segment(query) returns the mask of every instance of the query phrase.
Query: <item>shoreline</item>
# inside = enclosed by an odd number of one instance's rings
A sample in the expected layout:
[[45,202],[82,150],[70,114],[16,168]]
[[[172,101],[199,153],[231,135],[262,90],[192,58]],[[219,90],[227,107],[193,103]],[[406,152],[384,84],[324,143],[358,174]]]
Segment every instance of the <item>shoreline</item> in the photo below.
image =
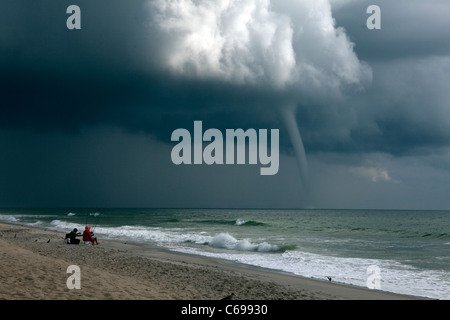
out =
[[[234,300],[431,300],[424,297],[409,296],[316,279],[307,278],[279,271],[242,264],[231,261],[133,244],[126,244],[119,241],[99,239],[100,246],[68,245],[64,243],[64,233],[33,227],[0,223],[0,273],[3,279],[0,285],[0,299],[11,300],[190,300],[219,300],[232,294]],[[67,271],[68,265],[78,265],[81,271],[81,289],[67,289],[67,280],[70,275]]]

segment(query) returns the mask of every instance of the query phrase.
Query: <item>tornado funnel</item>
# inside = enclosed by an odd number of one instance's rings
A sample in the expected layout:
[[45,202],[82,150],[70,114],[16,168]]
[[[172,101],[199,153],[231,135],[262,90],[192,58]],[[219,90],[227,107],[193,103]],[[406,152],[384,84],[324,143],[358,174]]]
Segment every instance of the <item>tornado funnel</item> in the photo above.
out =
[[297,105],[293,103],[282,106],[281,111],[282,119],[287,130],[289,134],[296,158],[300,174],[301,184],[305,192],[308,190],[308,168],[305,150],[301,136],[295,116],[295,113],[297,109]]

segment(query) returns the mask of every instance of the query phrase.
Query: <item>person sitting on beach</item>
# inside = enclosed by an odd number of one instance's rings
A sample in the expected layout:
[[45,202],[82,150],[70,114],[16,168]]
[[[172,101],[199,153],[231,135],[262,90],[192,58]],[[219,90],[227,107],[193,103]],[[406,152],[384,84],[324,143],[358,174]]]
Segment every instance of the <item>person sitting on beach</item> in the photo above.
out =
[[98,240],[96,236],[92,230],[91,232],[91,238],[94,239],[96,244],[98,245]]
[[86,225],[85,230],[83,233],[83,241],[87,242],[91,242],[93,246],[94,245],[95,245],[96,240],[93,238],[90,229],[92,227]]
[[80,240],[78,239],[76,239],[76,237],[81,235],[81,233],[78,233],[78,232],[77,228],[74,228],[68,235],[68,239],[70,240],[69,244],[79,244],[80,242]]

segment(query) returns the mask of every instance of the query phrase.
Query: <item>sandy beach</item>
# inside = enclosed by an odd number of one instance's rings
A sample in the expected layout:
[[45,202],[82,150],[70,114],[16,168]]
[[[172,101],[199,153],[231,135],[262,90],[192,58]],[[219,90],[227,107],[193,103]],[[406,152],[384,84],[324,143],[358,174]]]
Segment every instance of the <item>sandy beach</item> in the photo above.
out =
[[[237,264],[227,261],[182,254],[113,241],[100,240],[99,246],[67,245],[64,241],[64,234],[50,231],[5,224],[0,224],[0,299],[5,300],[200,300],[219,300],[232,294],[234,300],[409,300],[418,298],[305,278]],[[81,289],[68,289],[67,280],[72,274],[66,272],[70,265],[79,266]]]

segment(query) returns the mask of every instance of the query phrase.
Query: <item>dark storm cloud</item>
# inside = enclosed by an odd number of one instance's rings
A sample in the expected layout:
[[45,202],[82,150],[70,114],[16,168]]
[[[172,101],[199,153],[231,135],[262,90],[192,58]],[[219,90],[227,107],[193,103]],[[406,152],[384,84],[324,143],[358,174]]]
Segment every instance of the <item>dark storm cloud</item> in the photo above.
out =
[[156,136],[165,142],[169,141],[170,134],[175,128],[183,127],[198,119],[207,120],[209,126],[221,129],[232,127],[272,127],[280,125],[273,108],[282,95],[257,84],[248,84],[244,87],[216,79],[181,79],[159,69],[152,56],[165,40],[155,38],[148,25],[149,11],[145,1],[134,1],[130,3],[122,1],[81,1],[77,3],[82,11],[82,30],[70,31],[66,29],[66,11],[69,1],[53,2],[6,1],[1,3],[0,54],[0,94],[2,101],[0,120],[1,126],[29,128],[41,131],[53,131],[76,132],[85,125],[113,124],[132,132],[146,132]]
[[[53,2],[49,1],[3,1],[1,5],[0,55],[2,106],[2,123],[12,125],[23,125],[51,130],[63,127],[75,127],[84,122],[95,122],[104,115],[109,104],[114,111],[114,102],[127,95],[127,84],[121,80],[127,67],[133,66],[127,60],[133,47],[127,36],[133,37],[126,14],[136,14],[132,5],[129,11],[121,11],[117,1],[110,2],[112,10],[105,10],[104,3],[91,4],[81,1],[80,5],[85,5],[90,9],[82,12],[82,29],[77,32],[69,32],[66,27],[68,1]],[[114,21],[125,21],[124,25],[128,32],[122,33]]]
[[[337,25],[345,28],[348,36],[355,44],[355,51],[361,59],[369,63],[373,71],[373,82],[363,93],[350,95],[345,103],[326,106],[307,106],[301,109],[298,118],[301,127],[307,128],[304,134],[304,140],[310,151],[323,151],[360,153],[381,152],[396,155],[433,153],[450,146],[450,96],[446,85],[450,78],[449,60],[450,54],[450,22],[448,18],[450,11],[450,3],[441,0],[431,1],[371,1],[335,0],[333,12]],[[381,7],[381,30],[369,30],[366,26],[366,20],[369,16],[366,12],[367,7],[374,4]],[[319,127],[313,125],[318,122],[325,124]]]
[[[418,0],[401,0],[397,1],[381,0],[346,0],[335,0],[334,16],[338,25],[345,28],[351,40],[356,44],[355,49],[361,59],[368,61],[373,61],[425,57],[432,55],[445,56],[450,54],[450,22],[448,18],[450,14],[450,2],[443,0],[422,1]],[[378,5],[381,10],[381,30],[373,31],[367,29],[366,22],[369,15],[365,12],[370,5]]]
[[323,151],[359,153],[384,152],[395,155],[402,155],[414,153],[435,152],[450,145],[450,95],[447,89],[447,85],[450,74],[450,58],[444,57],[433,57],[425,59],[405,59],[405,61],[386,61],[382,63],[372,64],[374,72],[374,84],[363,93],[354,95],[348,98],[345,103],[326,105],[310,105],[299,109],[298,120],[304,133],[303,137],[311,152],[319,152]]
[[[283,127],[274,108],[283,95],[258,84],[245,86],[215,79],[197,79],[178,77],[159,68],[152,56],[164,42],[149,30],[147,1],[78,1],[82,14],[82,30],[70,31],[66,29],[66,8],[72,3],[68,1],[16,1],[3,1],[0,5],[0,93],[1,99],[0,124],[5,127],[21,127],[44,131],[59,131],[76,132],[85,125],[111,124],[132,132],[145,132],[156,136],[164,142],[169,142],[171,133],[174,129],[187,126],[197,119],[205,121],[207,126],[221,129],[243,127]],[[374,82],[361,93],[350,92],[344,100],[334,100],[321,92],[313,93],[300,99],[297,117],[308,152],[368,152],[381,151],[396,154],[426,147],[435,148],[449,145],[446,108],[449,98],[443,82],[449,78],[450,70],[441,67],[447,60],[427,60],[427,68],[416,67],[431,56],[448,54],[448,5],[441,1],[433,1],[423,5],[417,1],[377,2],[382,8],[382,31],[370,31],[365,28],[367,1],[350,1],[347,5],[336,8],[333,13],[338,25],[346,28],[346,33],[355,44],[355,50],[361,59],[369,61],[374,71]],[[281,134],[282,145],[290,147],[285,134]],[[388,65],[392,61],[401,61],[405,55],[409,57],[406,62]],[[406,72],[411,69],[418,71],[414,74]]]
[[[0,6],[0,206],[127,206],[294,207],[304,205],[294,158],[281,155],[279,174],[269,177],[259,177],[256,166],[175,166],[170,160],[170,135],[177,127],[192,130],[193,120],[202,120],[206,128],[280,128],[282,150],[291,153],[292,145],[278,112],[279,103],[293,98],[299,106],[296,114],[309,162],[312,195],[318,207],[341,207],[448,208],[448,155],[450,118],[448,82],[450,78],[448,1],[381,1],[333,0],[333,13],[337,26],[346,29],[318,28],[315,19],[295,30],[306,30],[303,38],[296,38],[293,48],[304,48],[295,56],[310,63],[301,66],[311,74],[298,86],[292,74],[278,71],[274,62],[261,55],[249,55],[245,48],[255,48],[255,43],[248,43],[241,52],[232,40],[227,52],[237,52],[223,70],[215,68],[217,60],[202,53],[208,46],[184,46],[194,52],[181,57],[170,71],[161,59],[168,47],[178,45],[148,22],[151,15],[146,0],[79,0],[75,2],[66,0],[1,0]],[[249,0],[249,4],[260,5],[260,22],[253,30],[264,44],[264,31],[272,32],[277,22],[283,31],[263,52],[272,53],[274,48],[285,48],[290,30],[283,17],[264,10],[266,2]],[[299,1],[279,0],[274,7],[302,24],[304,11],[295,6],[315,4],[317,22],[328,9],[326,0]],[[365,27],[368,4],[379,4],[382,10],[382,30],[370,31]],[[66,27],[67,6],[78,4],[82,12],[82,30],[69,31]],[[180,30],[168,25],[168,30],[189,34],[191,23],[201,21],[192,7]],[[357,73],[366,61],[373,72],[372,81],[363,82]],[[247,76],[231,67],[245,61]],[[204,65],[194,64],[191,58],[198,56],[206,60]],[[214,13],[213,7],[204,9],[203,15]],[[212,66],[213,74],[203,71]],[[331,36],[321,38],[321,31]],[[333,70],[337,70],[343,75],[337,77]],[[350,47],[347,36],[356,46]],[[276,82],[282,89],[273,90]],[[222,70],[230,71],[224,78]],[[188,0],[177,1],[188,5]]]
[[64,1],[56,3],[49,1],[7,1],[1,3],[0,53],[1,83],[0,90],[2,102],[0,122],[5,126],[22,126],[40,130],[59,130],[75,132],[82,126],[109,123],[137,132],[142,131],[154,134],[167,142],[172,130],[193,120],[206,117],[217,127],[223,127],[232,123],[248,127],[257,123],[247,120],[252,112],[257,122],[267,123],[272,116],[261,112],[255,113],[251,110],[267,104],[273,96],[257,86],[248,86],[243,89],[232,84],[207,80],[181,80],[157,70],[152,63],[151,54],[159,44],[153,39],[148,27],[148,14],[145,10],[147,1],[134,1],[130,3],[122,1],[78,1],[82,14],[82,30],[70,31],[66,29],[66,8],[72,2]]

